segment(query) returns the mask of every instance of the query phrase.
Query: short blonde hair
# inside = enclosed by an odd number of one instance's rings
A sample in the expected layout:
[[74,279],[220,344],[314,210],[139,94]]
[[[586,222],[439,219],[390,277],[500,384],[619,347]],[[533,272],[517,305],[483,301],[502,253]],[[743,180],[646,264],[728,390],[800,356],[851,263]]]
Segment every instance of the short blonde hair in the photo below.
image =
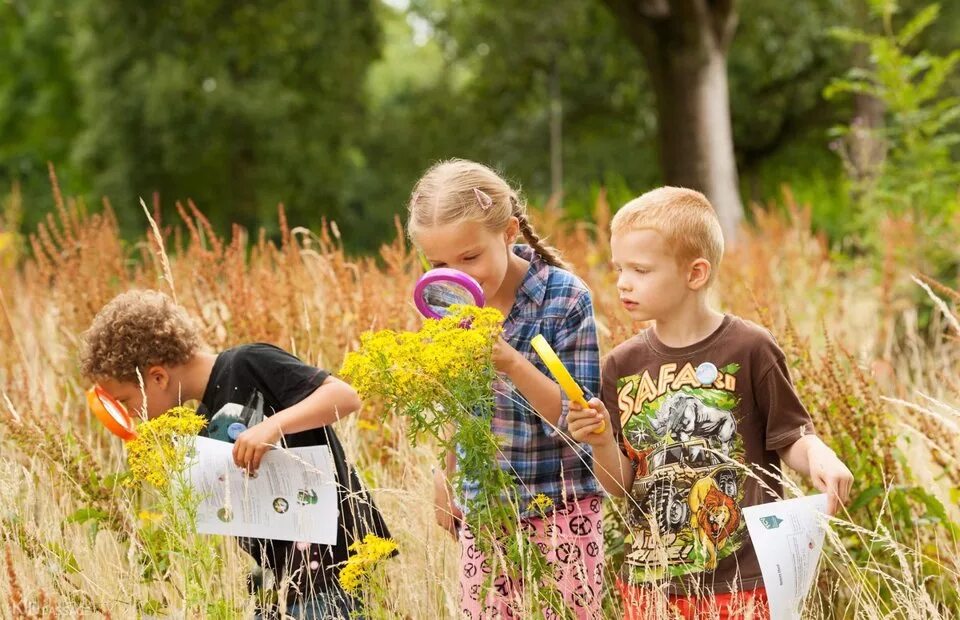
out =
[[151,290],[131,290],[115,297],[98,312],[88,330],[84,332],[81,356],[81,371],[85,377],[95,380],[107,378],[125,382],[136,382],[138,369],[143,375],[150,366],[176,366],[187,362],[198,352],[202,344],[199,329],[184,309],[162,292]]
[[493,169],[480,163],[462,159],[451,159],[437,163],[427,170],[414,187],[408,206],[407,230],[414,243],[418,231],[435,226],[453,224],[466,221],[478,223],[494,233],[504,232],[511,217],[518,218],[520,232],[527,244],[548,264],[569,270],[570,266],[564,260],[559,250],[545,243],[535,230],[527,215],[527,205],[518,192]]
[[718,272],[724,249],[723,233],[716,212],[706,197],[700,192],[685,188],[665,186],[650,191],[630,201],[615,214],[611,222],[611,234],[646,229],[654,230],[663,235],[678,261],[683,262],[704,257],[712,266],[710,282]]

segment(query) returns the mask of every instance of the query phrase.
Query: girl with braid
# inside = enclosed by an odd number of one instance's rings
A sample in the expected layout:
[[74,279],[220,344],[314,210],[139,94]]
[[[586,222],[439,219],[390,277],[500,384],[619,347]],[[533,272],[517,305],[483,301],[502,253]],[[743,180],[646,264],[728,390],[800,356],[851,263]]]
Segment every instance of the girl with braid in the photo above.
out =
[[[558,589],[574,618],[594,618],[600,615],[603,554],[601,515],[601,488],[591,472],[592,454],[589,445],[576,443],[567,433],[568,398],[548,373],[531,346],[531,338],[542,333],[589,397],[599,390],[599,351],[591,297],[585,285],[569,271],[559,252],[542,241],[527,218],[526,205],[516,191],[492,169],[475,162],[457,159],[434,164],[416,184],[409,204],[408,233],[433,267],[449,267],[467,273],[480,283],[488,304],[505,315],[504,333],[494,348],[494,362],[499,378],[494,384],[495,410],[491,428],[501,442],[497,464],[517,481],[521,527],[544,553],[552,571],[552,585]],[[478,488],[467,481],[452,494],[449,482],[456,468],[457,454],[450,453],[445,472],[437,472],[435,484],[438,523],[456,535],[461,546],[460,561],[461,609],[465,618],[517,617],[516,602],[521,599],[523,584],[513,582],[503,574],[504,556],[483,557],[469,528],[459,523],[468,500],[477,496]],[[513,244],[518,235],[527,243]]]

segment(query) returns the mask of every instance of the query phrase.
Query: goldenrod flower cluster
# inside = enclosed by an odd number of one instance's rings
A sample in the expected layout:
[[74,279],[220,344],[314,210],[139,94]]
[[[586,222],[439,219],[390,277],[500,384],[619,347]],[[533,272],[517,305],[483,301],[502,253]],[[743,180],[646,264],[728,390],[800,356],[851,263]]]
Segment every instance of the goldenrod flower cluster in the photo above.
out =
[[418,332],[401,332],[386,330],[361,335],[361,347],[346,357],[339,374],[365,398],[373,396],[385,399],[389,405],[399,409],[415,404],[424,406],[432,402],[443,402],[463,388],[481,383],[490,376],[492,346],[502,330],[503,315],[496,309],[459,306],[451,306],[451,314],[439,320],[427,319]]
[[206,419],[190,408],[181,406],[173,408],[153,419],[140,423],[137,428],[137,437],[127,444],[128,453],[127,458],[130,472],[135,483],[145,482],[164,490],[169,484],[171,472],[177,470],[183,466],[189,447],[185,442],[177,442],[175,438],[193,436],[198,434],[206,424]]
[[539,493],[531,500],[527,510],[535,510],[541,514],[544,514],[553,507],[554,503],[550,497],[542,493]]
[[369,577],[370,570],[383,559],[394,553],[397,549],[397,545],[392,539],[384,539],[368,533],[362,541],[356,541],[347,548],[352,554],[349,558],[339,574],[339,581],[345,591],[353,593],[364,584]]

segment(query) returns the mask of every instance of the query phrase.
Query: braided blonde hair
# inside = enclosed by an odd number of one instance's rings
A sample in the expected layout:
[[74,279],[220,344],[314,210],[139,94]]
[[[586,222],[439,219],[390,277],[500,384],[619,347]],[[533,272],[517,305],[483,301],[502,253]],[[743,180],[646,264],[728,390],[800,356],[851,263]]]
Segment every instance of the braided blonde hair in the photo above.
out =
[[543,242],[528,219],[526,204],[515,190],[496,172],[483,164],[463,159],[451,159],[434,164],[415,185],[408,207],[407,231],[413,241],[418,230],[429,227],[446,225],[467,221],[480,223],[492,232],[499,233],[506,229],[510,217],[516,217],[519,222],[520,232],[527,243],[544,261],[553,266],[568,270],[571,268],[557,249]]

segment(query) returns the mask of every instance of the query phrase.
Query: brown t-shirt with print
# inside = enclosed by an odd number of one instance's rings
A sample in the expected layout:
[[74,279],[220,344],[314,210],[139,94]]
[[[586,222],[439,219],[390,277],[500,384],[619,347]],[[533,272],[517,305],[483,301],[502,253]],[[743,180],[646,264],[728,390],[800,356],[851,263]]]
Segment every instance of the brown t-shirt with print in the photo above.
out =
[[[755,589],[764,583],[740,508],[775,500],[782,495],[782,484],[765,472],[779,473],[780,460],[776,451],[815,431],[809,415],[799,399],[790,380],[784,354],[768,331],[746,320],[726,314],[719,328],[704,340],[681,349],[662,344],[651,327],[615,348],[603,361],[601,397],[612,417],[613,429],[622,450],[632,459],[637,473],[629,495],[627,548],[623,579],[630,583],[664,587],[667,594],[698,595]],[[768,491],[756,476],[770,486]]]

